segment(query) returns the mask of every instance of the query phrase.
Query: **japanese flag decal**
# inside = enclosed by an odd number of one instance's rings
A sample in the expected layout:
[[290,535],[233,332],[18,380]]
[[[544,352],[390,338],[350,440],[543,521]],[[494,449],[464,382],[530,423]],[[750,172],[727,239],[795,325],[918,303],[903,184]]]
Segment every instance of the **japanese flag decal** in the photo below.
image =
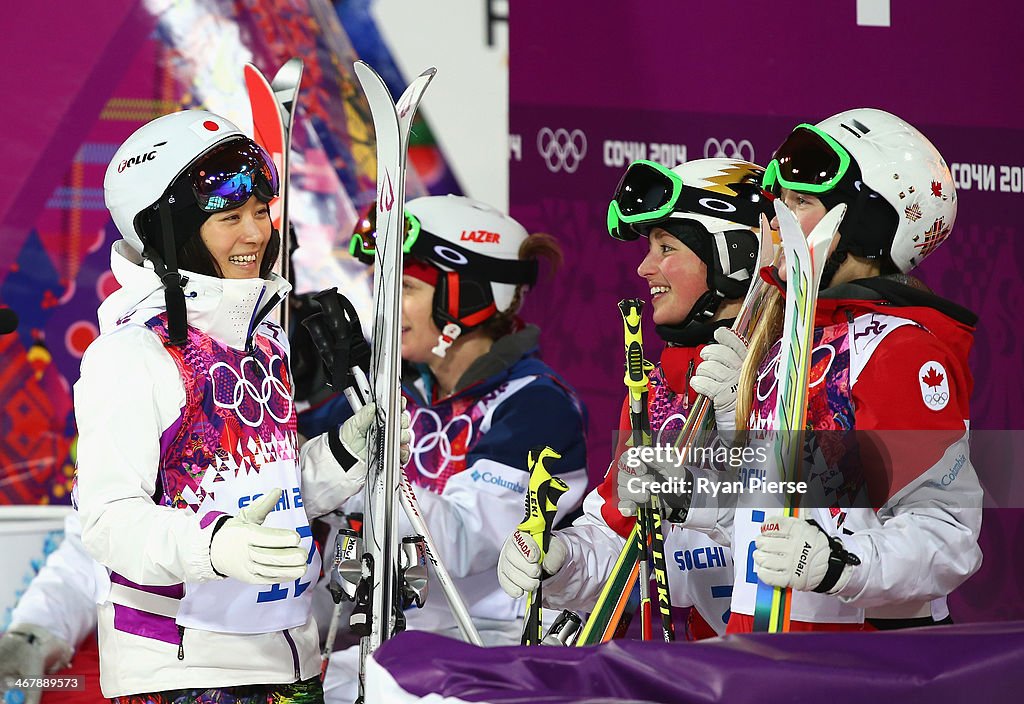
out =
[[930,361],[922,365],[918,374],[918,379],[924,403],[926,407],[934,411],[939,411],[945,408],[949,401],[950,395],[947,373],[942,364],[936,361]]

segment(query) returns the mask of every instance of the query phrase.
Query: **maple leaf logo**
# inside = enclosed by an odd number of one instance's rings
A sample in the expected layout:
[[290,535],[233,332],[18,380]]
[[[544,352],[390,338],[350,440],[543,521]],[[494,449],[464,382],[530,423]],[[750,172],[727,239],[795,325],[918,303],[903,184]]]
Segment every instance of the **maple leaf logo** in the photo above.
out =
[[942,198],[942,184],[937,181],[931,181],[931,191],[933,196]]
[[944,375],[936,372],[935,368],[929,367],[928,371],[922,378],[922,382],[931,388],[936,388],[942,384],[944,380]]

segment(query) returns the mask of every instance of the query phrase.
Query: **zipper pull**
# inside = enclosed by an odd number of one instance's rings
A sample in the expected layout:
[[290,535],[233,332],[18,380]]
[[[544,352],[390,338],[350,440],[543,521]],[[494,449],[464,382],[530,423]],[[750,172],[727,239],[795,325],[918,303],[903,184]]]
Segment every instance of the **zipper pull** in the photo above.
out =
[[177,658],[179,661],[184,660],[183,639],[184,639],[185,627],[181,625],[177,625],[180,637]]

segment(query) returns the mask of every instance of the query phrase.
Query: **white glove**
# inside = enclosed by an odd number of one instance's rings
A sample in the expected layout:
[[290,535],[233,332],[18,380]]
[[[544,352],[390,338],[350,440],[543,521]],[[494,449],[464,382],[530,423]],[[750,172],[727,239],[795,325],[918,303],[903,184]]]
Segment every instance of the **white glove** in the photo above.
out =
[[720,327],[714,331],[714,337],[718,344],[709,344],[702,349],[700,355],[703,361],[698,365],[690,382],[691,388],[710,399],[714,408],[716,421],[722,441],[730,446],[735,435],[736,425],[735,415],[740,371],[747,353],[747,345],[736,333],[725,327]]
[[[692,490],[692,477],[685,467],[673,464],[661,465],[651,462],[646,463],[629,451],[620,456],[617,466],[617,493],[619,498],[618,509],[625,516],[636,516],[638,507],[649,502],[651,497],[651,484],[657,484],[662,491],[656,492],[664,507],[662,518],[675,522],[682,522],[689,507]],[[674,491],[665,491],[665,487],[672,487]]]
[[568,550],[563,540],[553,533],[542,564],[538,564],[540,556],[540,547],[529,534],[516,530],[506,540],[499,555],[497,570],[498,581],[503,590],[512,598],[517,598],[528,592],[532,593],[537,589],[542,578],[542,571],[547,577],[556,574],[564,564]]
[[264,527],[262,523],[277,504],[282,494],[282,489],[274,489],[251,505],[225,521],[216,531],[211,541],[210,552],[212,566],[219,574],[253,584],[270,584],[286,582],[301,578],[306,572],[308,551],[301,547],[298,533],[294,530]]
[[[5,693],[4,682],[5,678],[35,678],[54,672],[68,665],[72,655],[72,649],[65,641],[42,628],[31,624],[20,624],[11,627],[0,639],[0,695]],[[35,704],[39,702],[42,690],[37,688],[22,689],[25,704]],[[0,696],[1,702],[10,699]]]
[[[340,437],[342,444],[349,453],[362,462],[366,463],[367,440],[368,434],[375,421],[376,405],[373,401],[364,406],[351,417],[342,424],[340,431]],[[412,438],[410,413],[406,410],[407,399],[403,396],[401,400],[402,413],[401,417],[400,452],[400,460],[403,466],[408,462],[411,455],[410,446]]]
[[846,551],[841,540],[830,536],[815,522],[789,517],[770,518],[764,524],[761,535],[756,538],[753,558],[755,569],[759,580],[770,586],[833,594],[842,590],[850,580],[854,567],[861,563],[858,557]]

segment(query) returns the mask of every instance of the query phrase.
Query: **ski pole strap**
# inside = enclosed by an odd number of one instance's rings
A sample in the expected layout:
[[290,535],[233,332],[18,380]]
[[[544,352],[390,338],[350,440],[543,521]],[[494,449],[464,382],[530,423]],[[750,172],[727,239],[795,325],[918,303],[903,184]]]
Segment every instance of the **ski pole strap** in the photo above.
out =
[[[552,476],[545,465],[548,459],[560,459],[562,456],[549,447],[535,447],[528,452],[528,461],[531,474],[526,497],[525,518],[518,528],[521,532],[529,534],[540,547],[539,561],[541,565],[550,544],[551,531],[557,509],[557,501],[570,488],[562,479]],[[523,645],[539,644],[543,638],[541,612],[541,586],[533,593],[528,595],[526,620],[522,640]]]

